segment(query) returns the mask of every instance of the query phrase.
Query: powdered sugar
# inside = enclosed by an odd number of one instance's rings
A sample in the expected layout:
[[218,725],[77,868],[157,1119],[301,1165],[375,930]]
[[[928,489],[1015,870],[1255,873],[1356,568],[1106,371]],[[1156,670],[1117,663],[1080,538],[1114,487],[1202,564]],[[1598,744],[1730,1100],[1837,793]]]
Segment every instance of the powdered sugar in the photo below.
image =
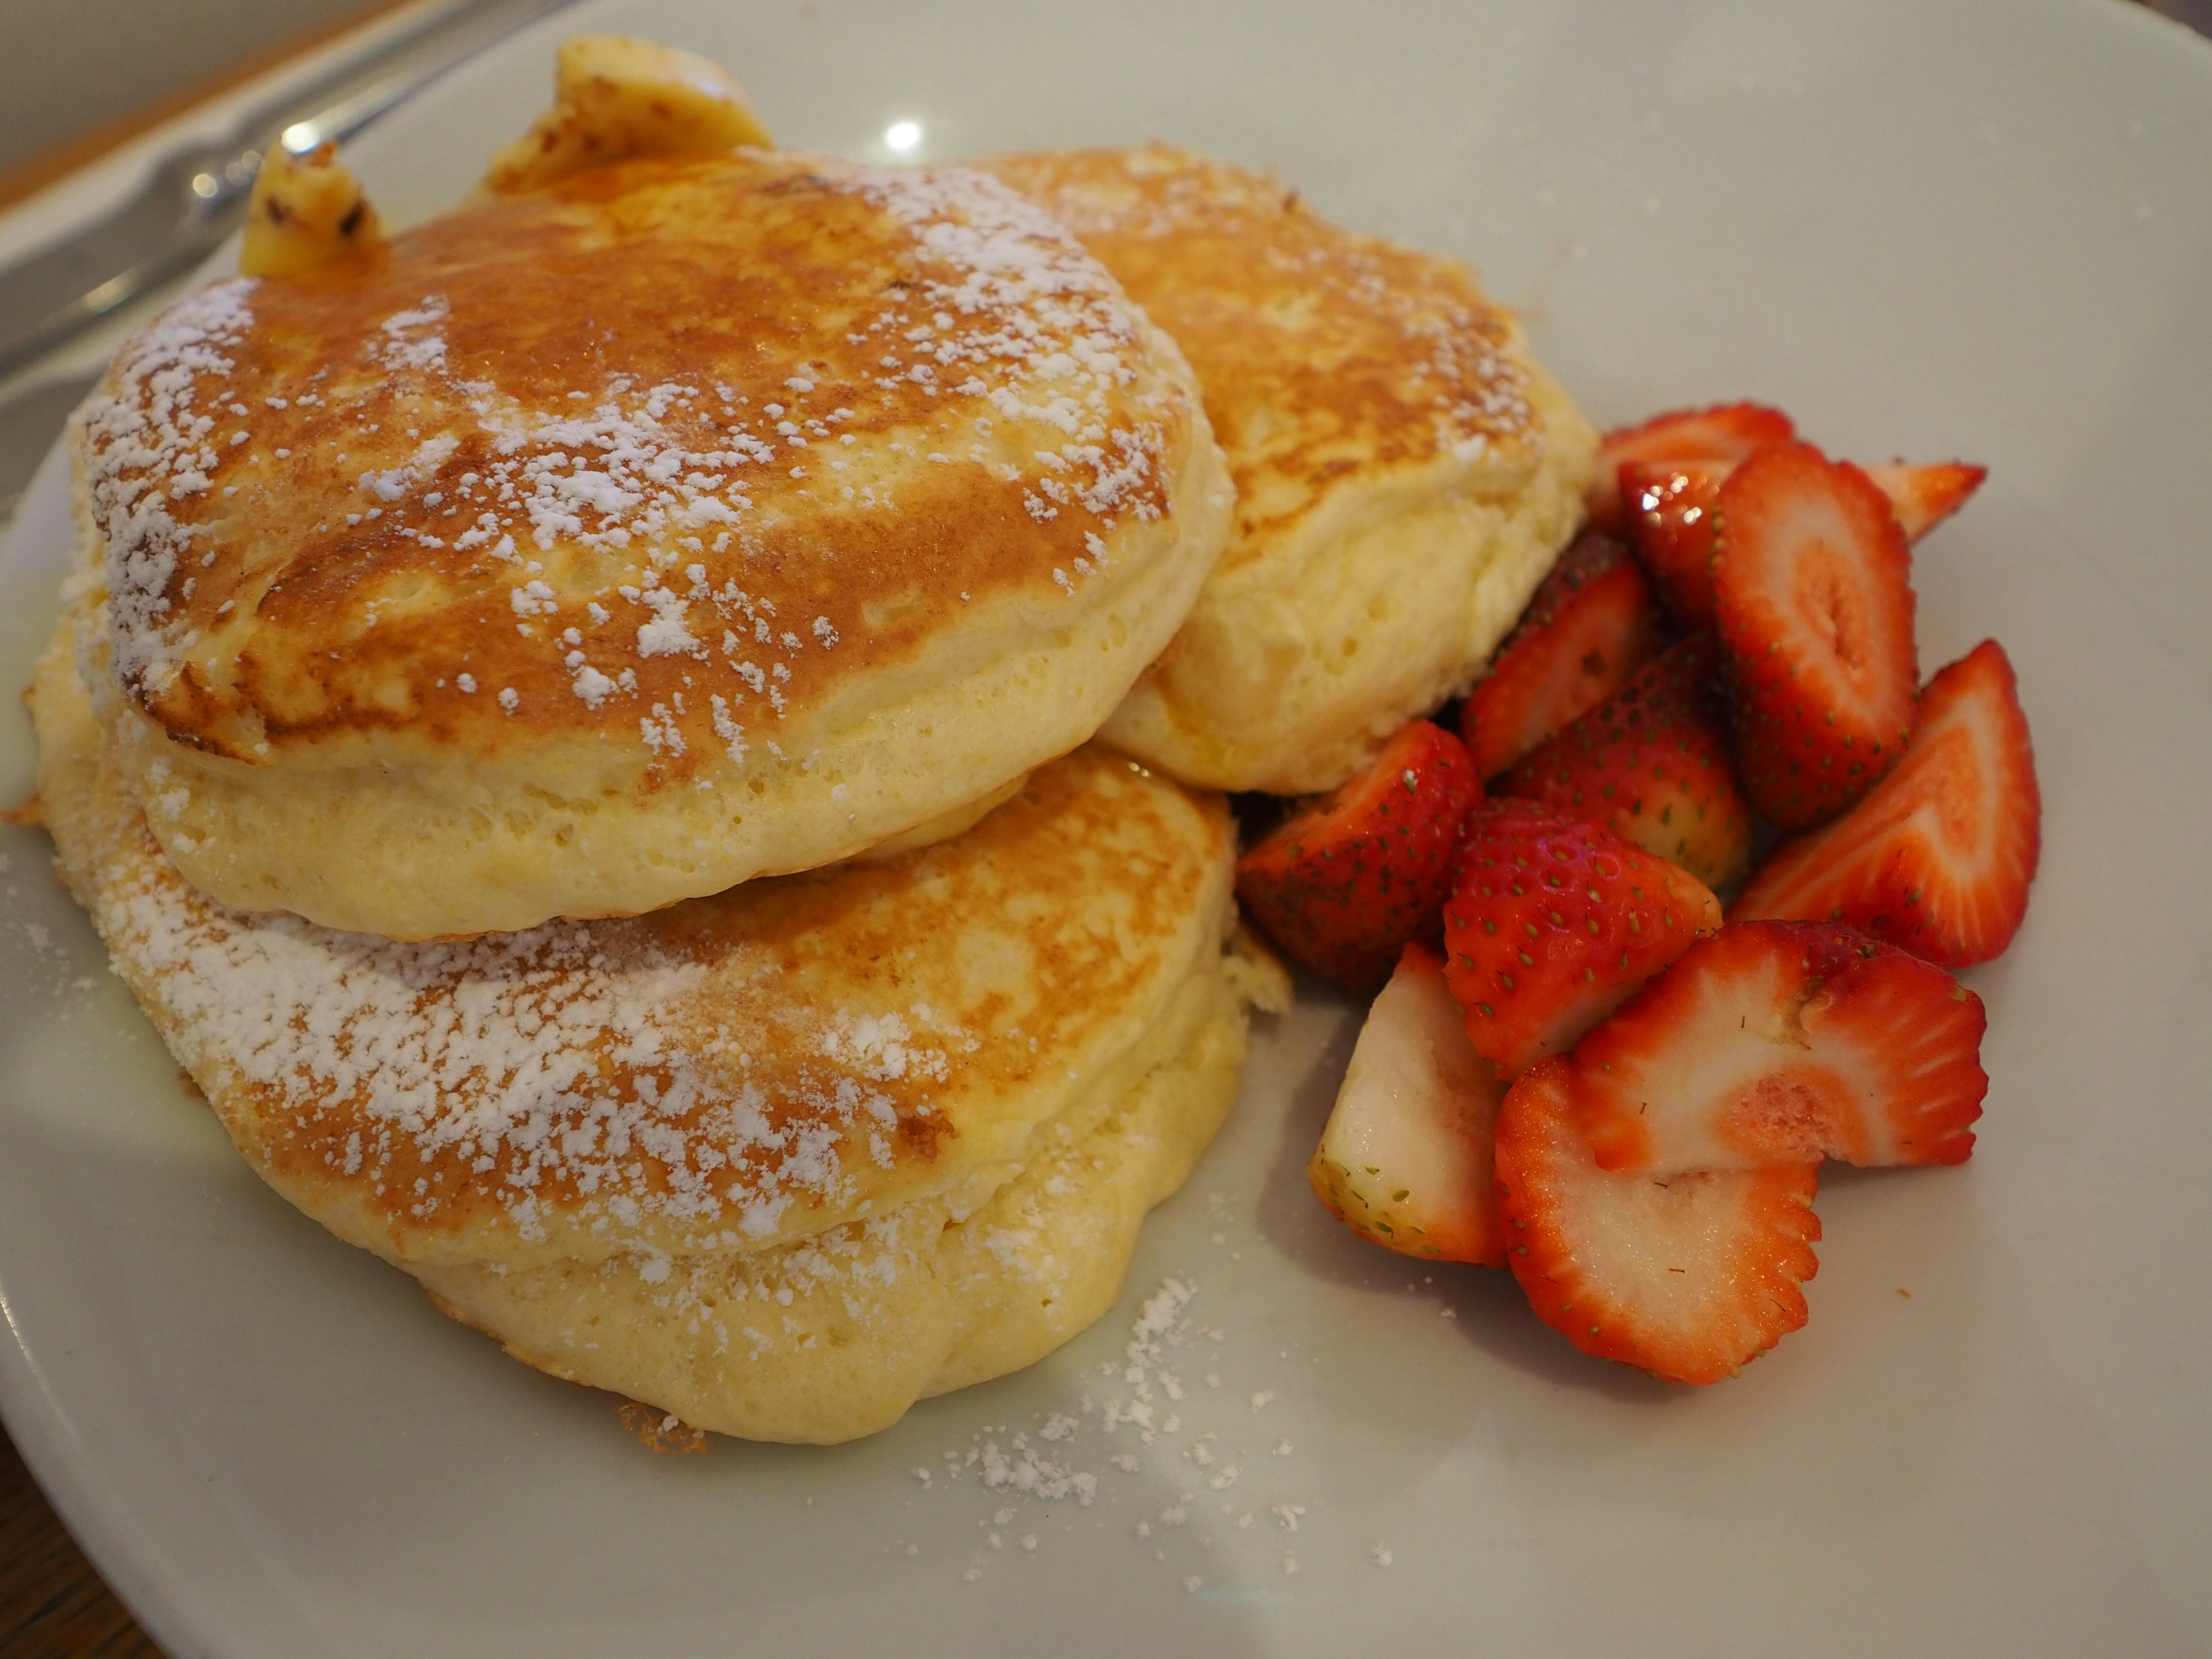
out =
[[[793,1201],[838,1202],[849,1194],[842,1156],[848,1145],[880,1152],[902,1110],[876,1084],[890,1072],[945,1078],[946,1054],[922,1030],[928,1011],[881,1021],[860,1037],[848,1018],[811,1039],[812,1056],[757,1074],[744,1045],[792,1041],[739,1025],[702,1030],[709,970],[641,921],[564,922],[467,941],[402,944],[322,928],[283,914],[246,916],[220,908],[185,886],[144,835],[92,896],[100,929],[189,1064],[231,1073],[251,1092],[265,1135],[298,1132],[336,1174],[363,1177],[385,1202],[418,1221],[435,1216],[448,1189],[491,1196],[526,1238],[542,1231],[541,1196],[557,1195],[611,1244],[658,1219],[727,1226],[726,1244],[775,1233]],[[787,1009],[803,1045],[808,1012]]]
[[[967,1559],[961,1574],[969,1583],[981,1580],[1002,1551],[990,1543],[1024,1515],[1111,1509],[1126,1536],[1177,1571],[1197,1553],[1232,1547],[1264,1553],[1273,1571],[1298,1571],[1284,1544],[1307,1522],[1309,1509],[1299,1491],[1283,1484],[1287,1465],[1249,1466],[1235,1413],[1209,1423],[1199,1420],[1179,1381],[1179,1363],[1210,1347],[1209,1363],[1218,1364],[1224,1332],[1194,1319],[1197,1282],[1181,1273],[1166,1278],[1137,1308],[1119,1361],[1097,1367],[1113,1387],[1046,1413],[1034,1431],[996,1425],[977,1432],[965,1448],[945,1450],[939,1470],[914,1470],[922,1487],[946,1492],[971,1480],[997,1504],[977,1522],[985,1543]],[[1272,1529],[1255,1528],[1261,1517],[1273,1520]],[[1288,1456],[1287,1443],[1278,1443],[1277,1455]]]
[[157,691],[173,669],[174,653],[189,641],[173,621],[168,590],[182,558],[208,531],[176,517],[170,505],[206,493],[220,457],[211,441],[216,415],[199,406],[201,380],[226,377],[234,365],[229,354],[252,325],[252,278],[235,278],[204,288],[171,307],[119,350],[111,371],[111,386],[88,400],[82,419],[93,464],[87,471],[91,507],[105,542],[117,672],[127,685],[151,681]]
[[[1310,361],[1341,361],[1340,372],[1398,405],[1409,448],[1473,466],[1501,441],[1540,441],[1523,367],[1504,346],[1509,331],[1460,266],[1377,240],[1337,232],[1302,208],[1293,193],[1261,175],[1158,145],[1126,151],[1109,165],[1042,157],[1006,163],[1006,176],[1036,194],[1113,265],[1172,332],[1181,307],[1195,302],[1204,320],[1185,344],[1200,362],[1216,348],[1229,350],[1241,384],[1214,388],[1230,401],[1255,392],[1259,365],[1245,356],[1241,335],[1218,323],[1221,306],[1243,308],[1254,331],[1280,326],[1266,300],[1296,295],[1294,340],[1282,346],[1279,372],[1299,374]],[[1148,286],[1160,246],[1185,249],[1190,257],[1165,269],[1158,289]],[[1285,441],[1273,423],[1262,422],[1260,451],[1272,455]],[[1315,438],[1327,453],[1343,434],[1325,422]],[[1142,250],[1125,269],[1115,246]]]
[[447,346],[441,334],[432,331],[448,317],[450,309],[443,295],[427,295],[419,307],[400,312],[385,319],[379,326],[383,340],[371,342],[370,351],[383,366],[396,372],[442,372],[446,367]]
[[[972,439],[997,432],[988,467],[1012,472],[1041,518],[1085,511],[1087,556],[1036,569],[1070,592],[1105,565],[1103,531],[1163,512],[1172,393],[1160,391],[1145,322],[1100,267],[1049,218],[983,174],[959,169],[871,170],[817,158],[792,161],[809,186],[866,202],[914,276],[872,295],[846,336],[859,354],[829,371],[798,359],[766,382],[774,397],[759,404],[711,375],[641,378],[610,362],[600,383],[573,386],[554,407],[526,406],[477,360],[456,356],[463,293],[435,285],[361,328],[358,362],[333,362],[307,392],[289,379],[270,396],[247,281],[219,283],[174,307],[124,351],[111,394],[94,401],[88,425],[87,472],[107,548],[115,663],[143,703],[157,699],[193,643],[184,552],[230,554],[228,534],[199,509],[234,466],[263,465],[245,411],[328,404],[334,414],[389,394],[428,432],[410,453],[337,422],[317,428],[330,451],[375,447],[382,465],[337,466],[351,495],[315,507],[325,528],[376,532],[512,571],[491,596],[511,611],[514,642],[550,653],[574,696],[565,714],[602,717],[607,734],[629,732],[661,761],[699,750],[742,758],[749,726],[787,718],[800,684],[794,666],[868,627],[864,593],[836,615],[815,601],[785,622],[775,561],[761,559],[802,496],[819,501],[802,460],[828,444],[833,480],[858,422],[875,456],[866,483],[836,484],[836,499],[859,515],[893,514],[904,470],[988,463]],[[424,661],[425,683],[451,684],[461,663]],[[680,662],[684,699],[649,671]],[[1008,454],[1036,456],[1026,472],[1005,462]],[[528,684],[521,658],[501,678]]]

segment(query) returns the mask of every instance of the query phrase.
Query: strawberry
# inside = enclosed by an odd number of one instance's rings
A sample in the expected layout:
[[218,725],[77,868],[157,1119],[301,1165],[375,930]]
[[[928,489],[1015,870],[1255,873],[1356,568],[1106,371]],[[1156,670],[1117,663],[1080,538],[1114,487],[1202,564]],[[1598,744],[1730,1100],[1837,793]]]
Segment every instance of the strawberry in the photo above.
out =
[[1472,1048],[1436,954],[1410,943],[1364,1023],[1335,1103],[1308,1168],[1308,1177],[1321,1202],[1358,1234],[1395,1252],[1420,1258],[1504,1267],[1503,1240],[1496,1219],[1492,1161],[1494,1121],[1504,1090],[1494,1070]]
[[1793,422],[1781,411],[1756,403],[1743,402],[1702,409],[1668,411],[1637,425],[1607,433],[1601,443],[1595,475],[1585,497],[1590,526],[1610,535],[1621,535],[1626,528],[1618,471],[1625,461],[1704,461],[1717,464],[1722,471],[1762,446],[1790,442],[1796,436]]
[[1466,820],[1451,897],[1444,904],[1447,981],[1466,1015],[1466,1028],[1476,1050],[1510,1079],[1547,1054],[1562,1054],[1698,937],[1720,925],[1718,901],[1694,877],[1611,832],[1536,803],[1499,799],[1480,805]]
[[[1713,627],[1716,619],[1711,574],[1713,515],[1720,488],[1734,468],[1730,464],[1702,460],[1656,462],[1632,460],[1622,463],[1618,474],[1630,542],[1653,579],[1662,605],[1677,624],[1689,630]],[[1986,468],[1956,463],[1912,465],[1900,463],[1861,469],[1887,498],[1909,544],[1917,541],[1963,505],[1986,477]]]
[[1650,574],[1664,608],[1679,626],[1695,630],[1713,628],[1716,619],[1711,574],[1713,510],[1729,466],[1706,461],[1655,462],[1629,460],[1619,467],[1620,493],[1634,549]]
[[1536,799],[1601,826],[1685,868],[1709,887],[1720,890],[1740,879],[1748,865],[1753,835],[1749,806],[1738,786],[1728,743],[1714,709],[1711,686],[1719,653],[1712,635],[1702,633],[1679,642],[1639,671],[1622,689],[1507,771],[1494,787],[1496,794]]
[[2028,730],[2010,663],[1996,642],[1985,641],[1965,658],[1937,672],[1920,697],[1917,725],[1899,765],[1843,819],[1783,844],[1753,877],[1735,908],[1734,917],[1841,921],[1937,963],[1958,968],[1994,957],[2007,947],[2021,923],[2039,854],[2039,798]]
[[1461,823],[1482,791],[1460,739],[1430,722],[1415,720],[1395,733],[1375,763],[1333,793],[1296,814],[1238,860],[1237,889],[1246,910],[1292,957],[1324,977],[1354,989],[1370,989],[1385,979],[1407,942],[1432,926],[1452,880],[1454,845]]
[[1959,510],[1987,477],[1986,467],[1955,462],[1944,464],[1869,465],[1863,470],[1889,499],[1908,542],[1916,542],[1938,524]]
[[1820,1224],[1811,1209],[1819,1166],[1813,1161],[1746,1170],[1682,1174],[1668,1178],[1601,1169],[1575,1112],[1574,1065],[1556,1058],[1541,1062],[1515,1082],[1498,1115],[1494,1153],[1500,1215],[1510,1265],[1538,1316],[1586,1352],[1634,1365],[1665,1380],[1707,1384],[1731,1374],[1807,1321],[1802,1284],[1814,1276]]
[[1917,683],[1910,561],[1905,537],[1882,493],[1853,465],[1829,461],[1809,445],[1792,444],[1761,448],[1731,473],[1717,495],[1714,582],[1720,640],[1729,659],[1735,693],[1738,755],[1744,787],[1754,805],[1784,828],[1802,828],[1832,817],[1863,795],[1898,758],[1911,725]]
[[1623,545],[1606,538],[1584,534],[1559,558],[1465,703],[1462,728],[1480,775],[1487,780],[1547,739],[1613,692],[1662,647],[1664,628],[1645,574]]
[[1836,1158],[1862,1166],[1955,1164],[1970,1157],[1988,1080],[1978,1057],[1987,1020],[1981,1001],[1943,969],[1839,925],[1762,921],[1732,924],[1692,946],[1579,1046],[1571,1060],[1574,1110],[1601,1168],[1668,1177],[1692,1171],[1746,1170]]

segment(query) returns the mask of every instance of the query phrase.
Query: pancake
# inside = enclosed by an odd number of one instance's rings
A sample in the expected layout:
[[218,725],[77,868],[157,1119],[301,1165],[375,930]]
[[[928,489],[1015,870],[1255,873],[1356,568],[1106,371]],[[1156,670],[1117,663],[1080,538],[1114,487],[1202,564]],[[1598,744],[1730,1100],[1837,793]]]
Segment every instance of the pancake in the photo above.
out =
[[293,276],[222,281],[181,301],[124,348],[77,427],[84,562],[112,600],[83,654],[94,704],[156,838],[185,878],[224,904],[405,939],[522,929],[553,918],[625,915],[843,858],[971,805],[1089,738],[1179,626],[1225,538],[1230,492],[1186,363],[1091,257],[1035,209],[981,174],[956,169],[873,170],[821,157],[744,152],[609,164],[513,196],[483,196],[374,252]]
[[1462,264],[1335,228],[1301,205],[1295,192],[1244,168],[1156,146],[1002,157],[984,165],[1066,224],[1182,349],[1196,372],[1239,497],[1231,541],[1175,643],[1107,723],[1107,739],[1184,780],[1214,787],[1300,794],[1334,787],[1371,761],[1391,731],[1469,686],[1575,527],[1596,437],[1566,396],[1532,359],[1516,319],[1487,300]]
[[1052,763],[968,833],[898,858],[763,881],[635,918],[556,922],[495,939],[403,944],[222,908],[185,880],[149,833],[74,672],[66,622],[35,685],[40,794],[65,880],[94,920],[118,970],[251,1164],[279,1194],[337,1234],[415,1274],[447,1309],[546,1370],[643,1400],[702,1427],[755,1437],[828,1443],[883,1427],[915,1400],[1029,1364],[1095,1318],[1115,1299],[1141,1214],[1182,1181],[1231,1105],[1243,1053],[1248,1000],[1288,1000],[1279,971],[1239,954],[1231,894],[1234,835],[1225,808],[1093,747]]

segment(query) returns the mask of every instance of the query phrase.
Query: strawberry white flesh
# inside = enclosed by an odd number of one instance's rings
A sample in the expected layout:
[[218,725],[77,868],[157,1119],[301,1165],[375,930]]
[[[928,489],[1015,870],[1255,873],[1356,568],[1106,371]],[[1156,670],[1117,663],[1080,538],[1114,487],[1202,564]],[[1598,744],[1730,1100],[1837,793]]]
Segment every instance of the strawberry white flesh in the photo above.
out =
[[1917,681],[1909,548],[1887,499],[1856,466],[1828,460],[1810,446],[1795,444],[1759,449],[1729,475],[1716,499],[1713,584],[1718,631],[1731,668],[1741,781],[1754,806],[1784,828],[1804,828],[1833,817],[1863,795],[1897,760],[1912,726]]
[[1577,1116],[1601,1167],[1667,1177],[1690,1171],[1747,1170],[1834,1158],[1862,1166],[1959,1163],[1970,1155],[1988,1081],[1978,1058],[1986,1017],[1979,1000],[1942,969],[1839,927],[1767,922],[1734,924],[1694,945],[1577,1049],[1571,1086]]
[[1309,1167],[1309,1179],[1322,1203],[1360,1235],[1398,1253],[1423,1259],[1504,1265],[1493,1194],[1492,1138],[1504,1085],[1472,1046],[1436,955],[1417,944],[1407,945],[1395,975],[1377,996],[1358,1038],[1337,1100]]
[[1899,463],[1864,466],[1863,471],[1889,499],[1894,514],[1909,541],[1917,541],[1961,507],[1987,477],[1986,467],[1957,462],[1915,465]]
[[1802,1285],[1817,1272],[1816,1164],[1662,1177],[1601,1169],[1574,1112],[1571,1062],[1557,1059],[1542,1061],[1516,1081],[1499,1116],[1495,1163],[1510,1264],[1536,1313],[1586,1352],[1631,1364],[1668,1380],[1705,1384],[1729,1376],[1807,1320]]

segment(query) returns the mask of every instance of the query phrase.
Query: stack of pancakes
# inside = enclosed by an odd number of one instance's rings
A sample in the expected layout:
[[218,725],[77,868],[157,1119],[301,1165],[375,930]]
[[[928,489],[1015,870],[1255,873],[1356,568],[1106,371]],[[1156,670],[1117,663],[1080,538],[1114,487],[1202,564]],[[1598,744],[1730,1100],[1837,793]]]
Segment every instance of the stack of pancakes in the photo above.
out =
[[915,1399],[1026,1365],[1099,1316],[1116,1297],[1142,1213],[1181,1183],[1234,1098],[1250,1004],[1283,1005],[1281,973],[1237,933],[1226,787],[1323,788],[1356,769],[1392,726],[1466,683],[1565,535],[1589,463],[1588,431],[1460,269],[1330,229],[1249,175],[1162,150],[889,171],[756,149],[658,154],[628,136],[629,157],[497,189],[388,244],[215,284],[177,304],[124,349],[76,426],[82,556],[35,689],[42,799],[63,869],[137,997],[258,1172],[310,1217],[416,1276],[442,1306],[533,1364],[744,1437],[834,1442],[891,1423]]

